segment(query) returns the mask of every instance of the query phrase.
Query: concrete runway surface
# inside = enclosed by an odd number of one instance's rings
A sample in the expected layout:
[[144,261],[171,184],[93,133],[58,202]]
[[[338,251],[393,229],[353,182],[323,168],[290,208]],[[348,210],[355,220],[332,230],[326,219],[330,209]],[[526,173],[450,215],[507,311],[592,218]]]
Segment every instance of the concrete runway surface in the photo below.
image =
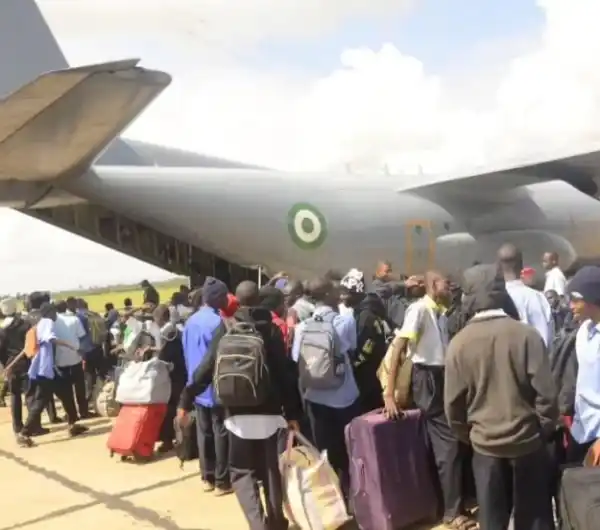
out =
[[[106,528],[112,530],[130,530],[134,528],[149,528],[169,530],[244,530],[248,527],[234,495],[218,498],[201,490],[198,473],[197,461],[186,463],[184,470],[179,469],[179,461],[171,457],[143,465],[120,463],[117,457],[111,459],[105,444],[112,423],[106,419],[92,419],[84,423],[91,428],[89,434],[75,439],[67,438],[64,425],[52,426],[53,433],[36,439],[38,446],[30,449],[20,448],[15,443],[10,424],[10,416],[7,409],[0,409],[0,472],[3,494],[0,498],[0,530],[80,530],[84,528]],[[443,530],[443,526],[421,528],[418,530]]]

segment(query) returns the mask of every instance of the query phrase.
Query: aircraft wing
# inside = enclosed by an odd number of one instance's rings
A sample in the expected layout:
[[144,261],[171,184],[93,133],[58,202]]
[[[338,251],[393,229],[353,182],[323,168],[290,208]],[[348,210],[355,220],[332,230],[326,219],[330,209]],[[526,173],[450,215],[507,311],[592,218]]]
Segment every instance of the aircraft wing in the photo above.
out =
[[542,182],[561,180],[570,184],[584,193],[600,199],[600,150],[596,150],[537,162],[518,161],[498,167],[486,168],[479,171],[475,170],[445,174],[416,176],[414,181],[397,189],[398,192],[412,192],[425,196],[446,196],[450,197],[479,196],[483,198],[496,193]]
[[43,74],[0,101],[0,180],[13,180],[38,182],[77,175],[85,171],[122,130],[145,109],[148,104],[170,84],[172,78],[164,72],[144,69],[137,66],[139,59],[128,60],[59,70]]

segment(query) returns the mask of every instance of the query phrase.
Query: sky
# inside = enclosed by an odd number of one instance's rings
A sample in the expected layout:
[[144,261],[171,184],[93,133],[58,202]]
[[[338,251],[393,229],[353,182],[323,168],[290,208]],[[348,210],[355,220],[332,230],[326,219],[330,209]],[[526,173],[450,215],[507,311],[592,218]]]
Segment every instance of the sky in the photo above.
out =
[[[598,0],[384,0],[206,0],[37,0],[71,65],[137,56],[144,66],[169,71],[175,81],[126,132],[124,136],[277,168],[310,170],[350,168],[358,172],[386,167],[395,173],[479,167],[524,158],[551,156],[556,150],[582,150],[600,141],[600,71],[595,65],[600,49],[600,34],[595,27],[600,15]],[[10,211],[0,211],[0,240],[14,248],[1,259],[0,292],[44,287],[54,289],[163,277],[166,273]],[[54,260],[41,266],[31,255],[30,248],[43,248]],[[97,267],[101,259],[111,266]]]

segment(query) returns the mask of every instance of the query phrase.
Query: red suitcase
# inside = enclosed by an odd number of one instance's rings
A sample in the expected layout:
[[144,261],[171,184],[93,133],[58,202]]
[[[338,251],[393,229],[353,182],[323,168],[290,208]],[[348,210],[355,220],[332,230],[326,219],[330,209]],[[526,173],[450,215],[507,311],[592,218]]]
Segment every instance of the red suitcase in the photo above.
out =
[[120,455],[123,460],[128,457],[132,457],[135,461],[146,461],[152,458],[154,451],[154,446],[158,439],[161,427],[166,414],[167,404],[151,404],[149,405],[122,405],[107,442],[111,457],[116,453]]
[[438,505],[427,448],[428,442],[425,426],[418,410],[404,411],[404,417],[397,420],[387,420],[380,409],[354,419],[345,429],[346,443],[350,459],[350,501],[357,524],[361,530],[397,530],[419,522],[436,521]]

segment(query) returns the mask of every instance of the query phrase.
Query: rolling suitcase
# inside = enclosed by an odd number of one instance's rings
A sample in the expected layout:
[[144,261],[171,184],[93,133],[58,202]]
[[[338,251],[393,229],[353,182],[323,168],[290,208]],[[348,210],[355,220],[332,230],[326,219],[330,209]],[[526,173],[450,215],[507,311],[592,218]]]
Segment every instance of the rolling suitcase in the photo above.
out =
[[560,530],[598,530],[600,526],[600,468],[596,467],[565,468],[561,481],[559,495],[561,522]]
[[151,404],[149,405],[122,405],[119,412],[107,442],[111,457],[116,453],[120,455],[122,460],[130,457],[139,462],[147,461],[151,459],[154,453],[154,446],[158,439],[161,427],[166,414],[167,404]]
[[438,514],[438,502],[433,483],[432,469],[428,453],[428,443],[425,426],[418,410],[405,411],[403,419],[387,420],[380,409],[354,419],[345,429],[346,442],[350,460],[350,503],[357,523],[361,530],[396,530],[423,521],[434,521]]

